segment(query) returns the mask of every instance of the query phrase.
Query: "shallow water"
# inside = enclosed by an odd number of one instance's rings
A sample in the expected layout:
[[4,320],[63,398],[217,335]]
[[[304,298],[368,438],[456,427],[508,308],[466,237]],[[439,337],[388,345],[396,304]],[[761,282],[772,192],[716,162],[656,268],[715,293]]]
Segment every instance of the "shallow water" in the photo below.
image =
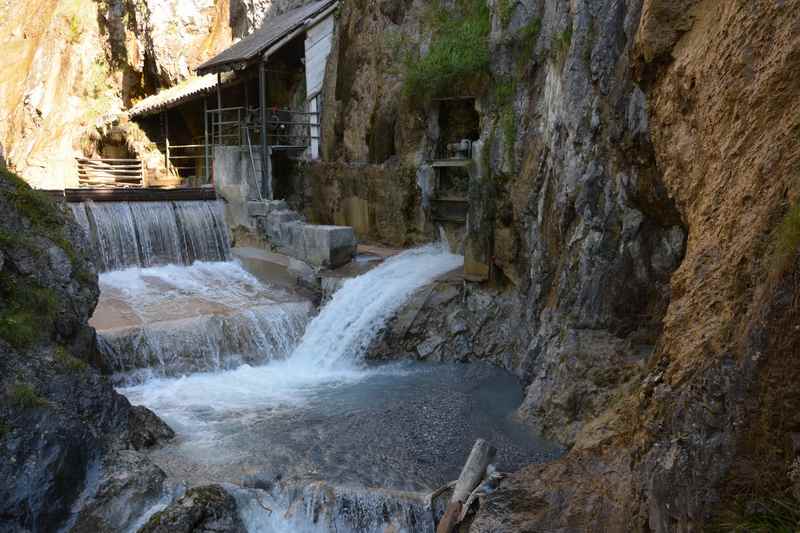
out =
[[285,364],[277,363],[258,368],[245,367],[222,375],[198,375],[176,380],[156,380],[122,391],[135,403],[144,404],[162,416],[180,435],[176,442],[155,452],[153,458],[172,475],[195,483],[216,482],[236,483],[250,474],[309,482],[321,479],[333,484],[408,490],[431,490],[457,477],[475,439],[484,438],[498,448],[497,465],[502,470],[515,469],[527,463],[538,462],[559,451],[513,420],[513,413],[522,400],[522,388],[514,377],[503,371],[483,364],[463,365],[396,364],[332,376],[328,380],[312,382],[284,377]]

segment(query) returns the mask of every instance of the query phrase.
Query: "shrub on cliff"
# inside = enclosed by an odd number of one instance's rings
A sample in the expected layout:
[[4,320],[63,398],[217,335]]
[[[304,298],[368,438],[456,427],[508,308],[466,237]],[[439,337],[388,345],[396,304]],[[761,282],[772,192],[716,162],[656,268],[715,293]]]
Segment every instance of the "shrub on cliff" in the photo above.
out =
[[433,37],[428,52],[422,57],[409,57],[406,61],[405,95],[413,99],[420,99],[478,93],[485,86],[489,75],[490,57],[488,40],[491,27],[491,14],[489,8],[484,0],[458,0],[455,11],[444,9],[439,1],[433,3],[426,18],[425,25]]

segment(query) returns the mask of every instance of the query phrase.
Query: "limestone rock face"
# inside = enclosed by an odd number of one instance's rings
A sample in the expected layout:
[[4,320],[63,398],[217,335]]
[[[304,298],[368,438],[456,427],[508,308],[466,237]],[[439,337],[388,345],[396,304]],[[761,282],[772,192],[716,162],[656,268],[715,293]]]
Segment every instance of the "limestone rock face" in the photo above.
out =
[[[261,0],[254,2],[238,0],[59,0],[25,0],[21,9],[20,2],[0,1],[0,47],[7,51],[6,69],[0,80],[0,142],[5,148],[5,157],[9,166],[37,187],[55,189],[78,185],[74,156],[81,155],[80,140],[86,130],[107,122],[107,115],[117,115],[135,101],[186,79],[198,65],[259,25],[263,18],[277,14],[302,2],[290,0]],[[30,17],[32,12],[47,15]]]
[[267,18],[279,15],[289,10],[303,5],[310,2],[308,0],[229,0],[230,4],[230,26],[234,39],[242,38],[260,27],[263,21]]

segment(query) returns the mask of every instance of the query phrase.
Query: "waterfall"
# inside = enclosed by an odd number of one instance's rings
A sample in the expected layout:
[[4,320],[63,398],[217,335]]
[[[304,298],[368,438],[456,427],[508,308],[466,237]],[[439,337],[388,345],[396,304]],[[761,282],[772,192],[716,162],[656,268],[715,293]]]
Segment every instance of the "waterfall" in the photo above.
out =
[[[463,257],[449,253],[439,243],[403,252],[370,271],[345,282],[330,301],[306,328],[301,340],[288,358],[270,358],[270,362],[262,366],[245,366],[213,374],[195,374],[172,380],[158,380],[128,389],[124,392],[159,412],[208,405],[213,397],[214,409],[221,411],[240,409],[244,406],[273,405],[278,397],[282,401],[303,396],[302,390],[325,383],[358,380],[365,375],[360,363],[365,352],[386,323],[417,289],[463,264]],[[115,275],[103,275],[100,281],[112,279]],[[141,292],[128,282],[134,292]]]
[[311,375],[325,373],[331,370],[350,368],[361,359],[376,335],[393,315],[416,290],[440,276],[463,265],[463,256],[451,254],[441,243],[407,251],[387,260],[380,266],[360,276],[347,280],[309,326],[302,340],[292,355],[291,362],[304,372]]
[[230,257],[230,244],[226,227],[223,220],[223,206],[221,202],[189,201],[184,202],[90,202],[70,205],[77,222],[82,226],[96,248],[101,261],[100,270],[107,272],[132,267],[148,267],[170,264],[189,265],[196,261],[224,261]]
[[[433,510],[429,508],[424,494],[386,490],[372,490],[332,486],[322,483],[314,483],[301,487],[282,486],[277,483],[269,490],[229,488],[238,502],[239,512],[249,533],[324,533],[334,531],[340,533],[384,533],[388,531],[397,531],[407,533],[427,533],[435,530],[434,517],[439,518],[445,513],[439,501]],[[272,512],[266,510],[265,505],[280,511]]]
[[96,312],[90,323],[97,328],[101,349],[118,383],[137,383],[155,377],[164,377],[235,368],[243,364],[258,365],[268,361],[287,358],[301,337],[312,311],[311,302],[299,301],[290,294],[262,284],[235,262],[197,262],[190,266],[171,265],[141,269],[133,268],[100,274],[101,298]]

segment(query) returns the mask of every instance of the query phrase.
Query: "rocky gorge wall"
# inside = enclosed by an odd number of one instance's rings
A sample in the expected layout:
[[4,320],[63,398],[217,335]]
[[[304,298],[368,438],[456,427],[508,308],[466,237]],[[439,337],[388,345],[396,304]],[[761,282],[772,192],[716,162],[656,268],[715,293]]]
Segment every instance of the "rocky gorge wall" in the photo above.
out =
[[112,122],[111,116],[117,116],[137,100],[174,85],[192,75],[196,66],[259,26],[265,17],[273,16],[304,2],[297,0],[87,0],[2,0],[0,4],[0,46],[7,52],[0,73],[0,144],[10,167],[36,187],[54,189],[77,185],[76,155],[84,155],[82,139]]
[[98,298],[97,276],[86,237],[67,210],[29,188],[21,179],[0,169],[0,355],[0,452],[4,458],[0,466],[0,532],[51,531],[75,526],[77,531],[122,530],[159,499],[166,475],[139,452],[173,435],[172,430],[145,408],[132,406],[98,370],[94,330],[87,324]]
[[[797,2],[582,0],[573,2],[496,0],[490,6],[488,83],[475,91],[487,174],[471,181],[467,260],[486,266],[491,282],[480,286],[447,279],[415,296],[390,326],[374,357],[404,356],[432,360],[490,360],[515,372],[529,385],[520,414],[573,448],[562,460],[512,475],[480,510],[472,531],[562,530],[567,531],[698,531],[725,520],[742,520],[767,497],[790,497],[797,425],[777,404],[794,405],[796,334],[778,328],[793,321],[797,239],[792,239],[798,163],[798,17]],[[431,105],[407,99],[403,57],[436,53],[436,34],[427,31],[430,3],[412,2],[345,2],[326,85],[323,152],[328,160],[382,164],[386,156],[418,166],[429,146]],[[441,8],[457,14],[459,2],[442,2]],[[774,243],[787,242],[781,256]]]

